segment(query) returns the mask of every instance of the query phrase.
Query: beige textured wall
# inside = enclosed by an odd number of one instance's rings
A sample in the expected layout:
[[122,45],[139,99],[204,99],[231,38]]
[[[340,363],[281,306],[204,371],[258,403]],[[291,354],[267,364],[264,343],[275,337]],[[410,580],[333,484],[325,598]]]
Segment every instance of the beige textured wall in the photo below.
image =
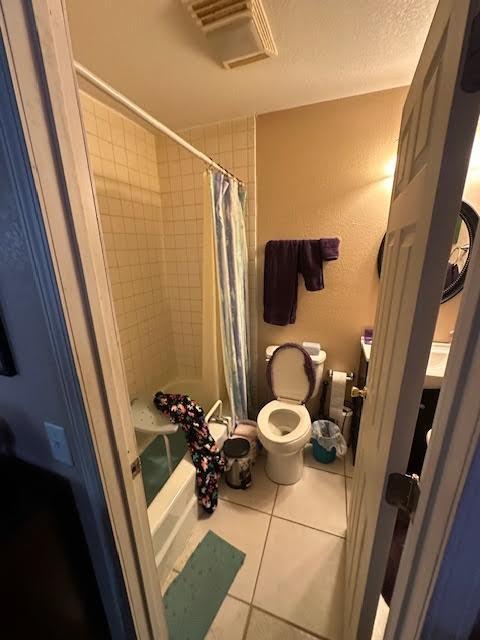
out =
[[[327,353],[326,367],[342,370],[356,369],[359,357],[359,338],[363,326],[373,324],[378,290],[376,259],[379,245],[387,223],[392,179],[387,176],[386,165],[395,154],[403,103],[407,89],[402,88],[262,115],[257,118],[257,186],[258,202],[257,225],[259,262],[258,279],[259,301],[258,377],[260,388],[265,392],[265,370],[263,355],[266,345],[305,340],[320,342]],[[324,265],[325,290],[307,293],[300,277],[296,324],[280,327],[263,323],[263,259],[265,243],[271,239],[317,238],[329,236],[341,236],[340,259]]]
[[163,229],[158,171],[154,134],[82,92],[81,100],[92,169],[94,176],[115,309],[130,396],[153,393],[163,381],[175,377],[175,363],[173,351],[171,317],[166,298],[164,264]]
[[[265,369],[263,355],[266,345],[284,342],[308,340],[320,342],[327,352],[326,367],[341,370],[356,369],[359,356],[359,337],[364,326],[373,324],[379,285],[376,269],[376,259],[379,245],[387,224],[392,179],[387,176],[386,166],[395,157],[402,109],[408,88],[400,88],[263,115],[257,118],[257,176],[258,212],[257,216],[259,265],[258,276],[259,305],[258,376],[261,395],[266,400]],[[297,317],[296,324],[278,328],[263,322],[263,256],[265,243],[271,239],[312,238],[331,235],[341,235],[340,259],[324,266],[325,290],[318,292],[307,292],[300,276]],[[460,294],[440,307],[435,334],[435,340],[448,341],[454,328],[461,299]],[[463,198],[480,213],[480,171],[479,167],[469,171]]]

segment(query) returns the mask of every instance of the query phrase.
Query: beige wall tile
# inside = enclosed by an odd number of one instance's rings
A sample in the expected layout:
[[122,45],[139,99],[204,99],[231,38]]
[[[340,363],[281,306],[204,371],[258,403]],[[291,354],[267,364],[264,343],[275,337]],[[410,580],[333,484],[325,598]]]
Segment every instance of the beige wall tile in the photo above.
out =
[[[202,368],[202,270],[203,248],[203,163],[178,145],[160,134],[156,135],[82,92],[81,100],[104,235],[104,242],[130,395],[153,393],[167,379],[200,377]],[[249,251],[249,267],[255,270],[256,238],[255,158],[255,118],[242,118],[183,131],[182,136],[248,183],[249,194],[247,222]],[[253,308],[250,313],[252,345],[256,344],[256,315],[255,278],[249,277],[250,298]],[[252,371],[256,374],[256,350],[252,348]]]
[[82,92],[81,100],[97,194],[111,284],[130,396],[141,394],[150,395],[164,383],[176,376],[176,364],[172,344],[173,331],[168,302],[163,255],[163,227],[154,136],[115,111]]
[[[157,141],[158,173],[163,204],[165,241],[165,247],[175,247],[174,251],[166,251],[166,271],[170,283],[169,292],[171,303],[181,309],[174,326],[175,348],[178,369],[192,370],[196,375],[201,375],[201,340],[202,322],[201,311],[202,289],[201,273],[203,238],[202,224],[203,216],[203,163],[165,139]],[[242,118],[237,120],[217,123],[182,131],[180,135],[246,182],[249,193],[247,228],[250,260],[249,267],[255,270],[256,242],[255,149],[255,119]],[[253,380],[255,387],[256,369],[256,279],[249,278],[251,353]]]

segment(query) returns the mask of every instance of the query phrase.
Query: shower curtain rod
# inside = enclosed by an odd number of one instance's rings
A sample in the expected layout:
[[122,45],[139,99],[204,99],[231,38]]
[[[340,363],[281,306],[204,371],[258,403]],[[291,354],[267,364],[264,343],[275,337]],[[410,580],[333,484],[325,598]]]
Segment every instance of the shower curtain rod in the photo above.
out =
[[156,129],[167,136],[208,165],[230,176],[241,184],[245,184],[233,174],[220,165],[211,158],[197,149],[165,125],[157,120],[147,112],[133,102],[78,62],[74,60],[74,67],[77,73],[89,82],[107,94],[139,117],[147,122]]

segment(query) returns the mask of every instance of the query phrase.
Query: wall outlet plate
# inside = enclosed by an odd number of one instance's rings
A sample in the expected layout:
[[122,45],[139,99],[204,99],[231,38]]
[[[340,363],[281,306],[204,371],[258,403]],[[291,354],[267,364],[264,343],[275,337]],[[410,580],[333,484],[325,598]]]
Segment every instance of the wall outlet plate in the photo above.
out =
[[46,422],[44,424],[50,446],[54,459],[69,466],[73,466],[73,462],[69,446],[64,428],[60,426]]

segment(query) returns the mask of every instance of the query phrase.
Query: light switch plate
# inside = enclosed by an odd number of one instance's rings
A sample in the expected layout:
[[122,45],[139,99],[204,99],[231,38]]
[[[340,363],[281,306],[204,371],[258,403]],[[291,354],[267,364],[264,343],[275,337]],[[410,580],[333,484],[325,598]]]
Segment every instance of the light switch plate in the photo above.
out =
[[45,422],[44,424],[52,453],[55,460],[69,466],[73,466],[73,462],[65,431],[63,427],[51,423]]

